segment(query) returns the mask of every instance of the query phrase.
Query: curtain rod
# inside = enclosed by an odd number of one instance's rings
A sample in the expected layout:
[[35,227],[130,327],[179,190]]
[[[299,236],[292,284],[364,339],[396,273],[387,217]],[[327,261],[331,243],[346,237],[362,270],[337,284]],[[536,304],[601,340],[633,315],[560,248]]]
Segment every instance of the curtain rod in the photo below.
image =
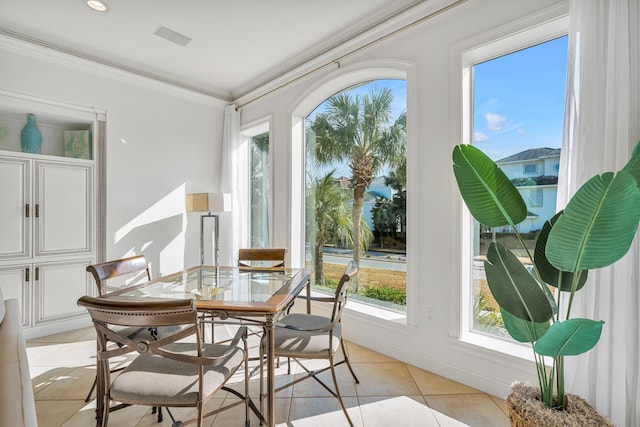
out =
[[[467,2],[469,0],[457,0],[455,2],[402,26],[401,27],[362,45],[354,49],[308,71],[283,83],[274,88],[252,98],[242,104],[237,105],[237,109],[242,108],[266,96],[286,87],[330,66],[336,65],[340,68],[340,62],[351,56],[405,31],[421,24],[431,19],[447,12]],[[362,35],[382,24],[416,6],[416,4],[413,4],[395,13],[384,20],[373,25],[363,30],[351,37],[352,38]],[[315,56],[323,55],[345,43],[344,41],[337,45],[327,49]],[[273,80],[278,78],[293,70],[287,70],[274,77]],[[419,4],[427,0],[421,0]]]

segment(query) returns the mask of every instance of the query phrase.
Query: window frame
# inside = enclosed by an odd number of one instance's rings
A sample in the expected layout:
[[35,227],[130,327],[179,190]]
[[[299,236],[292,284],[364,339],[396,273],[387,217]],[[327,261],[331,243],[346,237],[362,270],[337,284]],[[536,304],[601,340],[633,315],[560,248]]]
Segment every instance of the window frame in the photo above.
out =
[[534,187],[529,190],[529,206],[539,208],[544,207],[544,193],[542,188]]
[[[245,173],[250,176],[251,170],[251,138],[264,133],[268,133],[270,142],[268,154],[269,164],[269,180],[268,215],[269,219],[268,224],[268,233],[269,235],[268,246],[272,245],[273,235],[273,202],[274,198],[273,191],[273,156],[272,131],[272,116],[267,118],[259,119],[245,125],[240,129],[240,136],[246,151],[246,157]],[[247,212],[245,217],[247,222],[245,226],[248,230],[252,230],[251,203],[251,177],[247,178],[247,190],[245,198],[245,204]],[[241,247],[251,247],[252,235],[250,231],[247,235],[247,242],[241,242]]]
[[[509,24],[455,45],[452,50],[452,65],[459,73],[459,79],[452,90],[455,101],[452,117],[454,124],[454,142],[468,144],[473,144],[473,78],[472,69],[475,64],[506,55],[567,35],[569,26],[568,10],[566,6],[550,9]],[[473,218],[457,192],[453,199],[455,216],[458,226],[453,227],[452,238],[456,241],[452,276],[456,285],[452,291],[450,336],[463,345],[478,346],[529,360],[532,358],[529,346],[504,338],[473,330],[472,306],[472,246]]]
[[[407,100],[407,228],[417,227],[415,208],[416,204],[411,199],[417,197],[417,156],[411,154],[416,150],[417,136],[416,123],[413,118],[417,110],[416,67],[415,63],[393,60],[374,60],[360,62],[341,67],[328,75],[305,92],[294,105],[291,111],[291,172],[290,179],[292,184],[291,193],[291,261],[304,266],[305,224],[304,184],[305,164],[305,118],[322,102],[339,91],[362,82],[383,79],[402,79],[406,81]],[[419,311],[416,282],[417,272],[416,263],[407,262],[407,315],[398,312],[353,301],[347,306],[347,311],[355,311],[378,319],[387,320],[395,324],[416,325],[419,317]],[[417,253],[417,241],[407,236],[407,255],[408,259]]]

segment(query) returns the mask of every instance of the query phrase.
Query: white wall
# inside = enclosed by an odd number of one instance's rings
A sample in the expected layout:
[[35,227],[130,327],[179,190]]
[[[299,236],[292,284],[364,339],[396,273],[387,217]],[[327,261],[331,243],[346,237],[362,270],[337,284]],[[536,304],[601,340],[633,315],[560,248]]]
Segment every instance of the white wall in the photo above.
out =
[[[451,152],[454,145],[463,142],[455,139],[461,125],[455,120],[456,102],[454,87],[460,84],[460,72],[452,68],[454,48],[479,36],[551,5],[561,5],[559,13],[566,12],[566,3],[553,1],[471,0],[458,7],[342,60],[339,69],[336,65],[325,68],[262,98],[241,106],[243,123],[251,123],[263,117],[272,117],[272,140],[274,145],[273,180],[275,214],[274,235],[279,244],[295,245],[296,230],[290,229],[296,207],[291,205],[290,192],[297,140],[292,134],[292,113],[307,114],[323,99],[318,99],[305,111],[299,111],[308,96],[316,96],[317,89],[354,71],[360,65],[395,63],[407,70],[409,153],[408,215],[409,243],[408,263],[409,310],[413,310],[406,324],[376,318],[352,309],[345,316],[345,334],[349,340],[499,396],[505,396],[512,381],[516,379],[536,382],[535,370],[532,363],[521,358],[506,356],[493,350],[462,342],[455,337],[459,320],[457,312],[460,277],[458,260],[461,249],[459,243],[459,200],[451,165]],[[324,97],[335,93],[327,90]]]
[[0,38],[0,89],[107,111],[106,142],[106,230],[100,230],[106,235],[106,258],[111,259],[134,253],[144,253],[151,265],[153,274],[168,273],[199,262],[199,218],[197,214],[185,214],[185,193],[217,190],[221,146],[223,109],[226,103],[216,99],[187,91],[49,51],[7,38]]

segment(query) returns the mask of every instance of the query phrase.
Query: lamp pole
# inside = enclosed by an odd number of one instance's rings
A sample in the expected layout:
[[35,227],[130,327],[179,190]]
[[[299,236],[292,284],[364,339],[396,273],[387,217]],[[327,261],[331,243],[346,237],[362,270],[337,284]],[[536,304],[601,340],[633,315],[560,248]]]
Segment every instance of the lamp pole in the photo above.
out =
[[200,224],[200,258],[201,266],[205,265],[204,264],[204,222],[205,218],[214,218],[214,265],[217,266],[218,264],[218,257],[219,235],[219,215],[215,214],[208,213],[208,214],[201,215]]

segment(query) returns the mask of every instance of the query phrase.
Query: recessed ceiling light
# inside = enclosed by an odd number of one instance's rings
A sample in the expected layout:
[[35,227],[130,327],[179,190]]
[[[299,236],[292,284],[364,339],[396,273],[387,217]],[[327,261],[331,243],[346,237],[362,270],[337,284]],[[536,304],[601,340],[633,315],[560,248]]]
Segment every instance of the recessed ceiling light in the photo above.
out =
[[90,0],[86,1],[87,6],[92,9],[100,12],[104,12],[107,11],[107,5],[103,1],[97,0]]

